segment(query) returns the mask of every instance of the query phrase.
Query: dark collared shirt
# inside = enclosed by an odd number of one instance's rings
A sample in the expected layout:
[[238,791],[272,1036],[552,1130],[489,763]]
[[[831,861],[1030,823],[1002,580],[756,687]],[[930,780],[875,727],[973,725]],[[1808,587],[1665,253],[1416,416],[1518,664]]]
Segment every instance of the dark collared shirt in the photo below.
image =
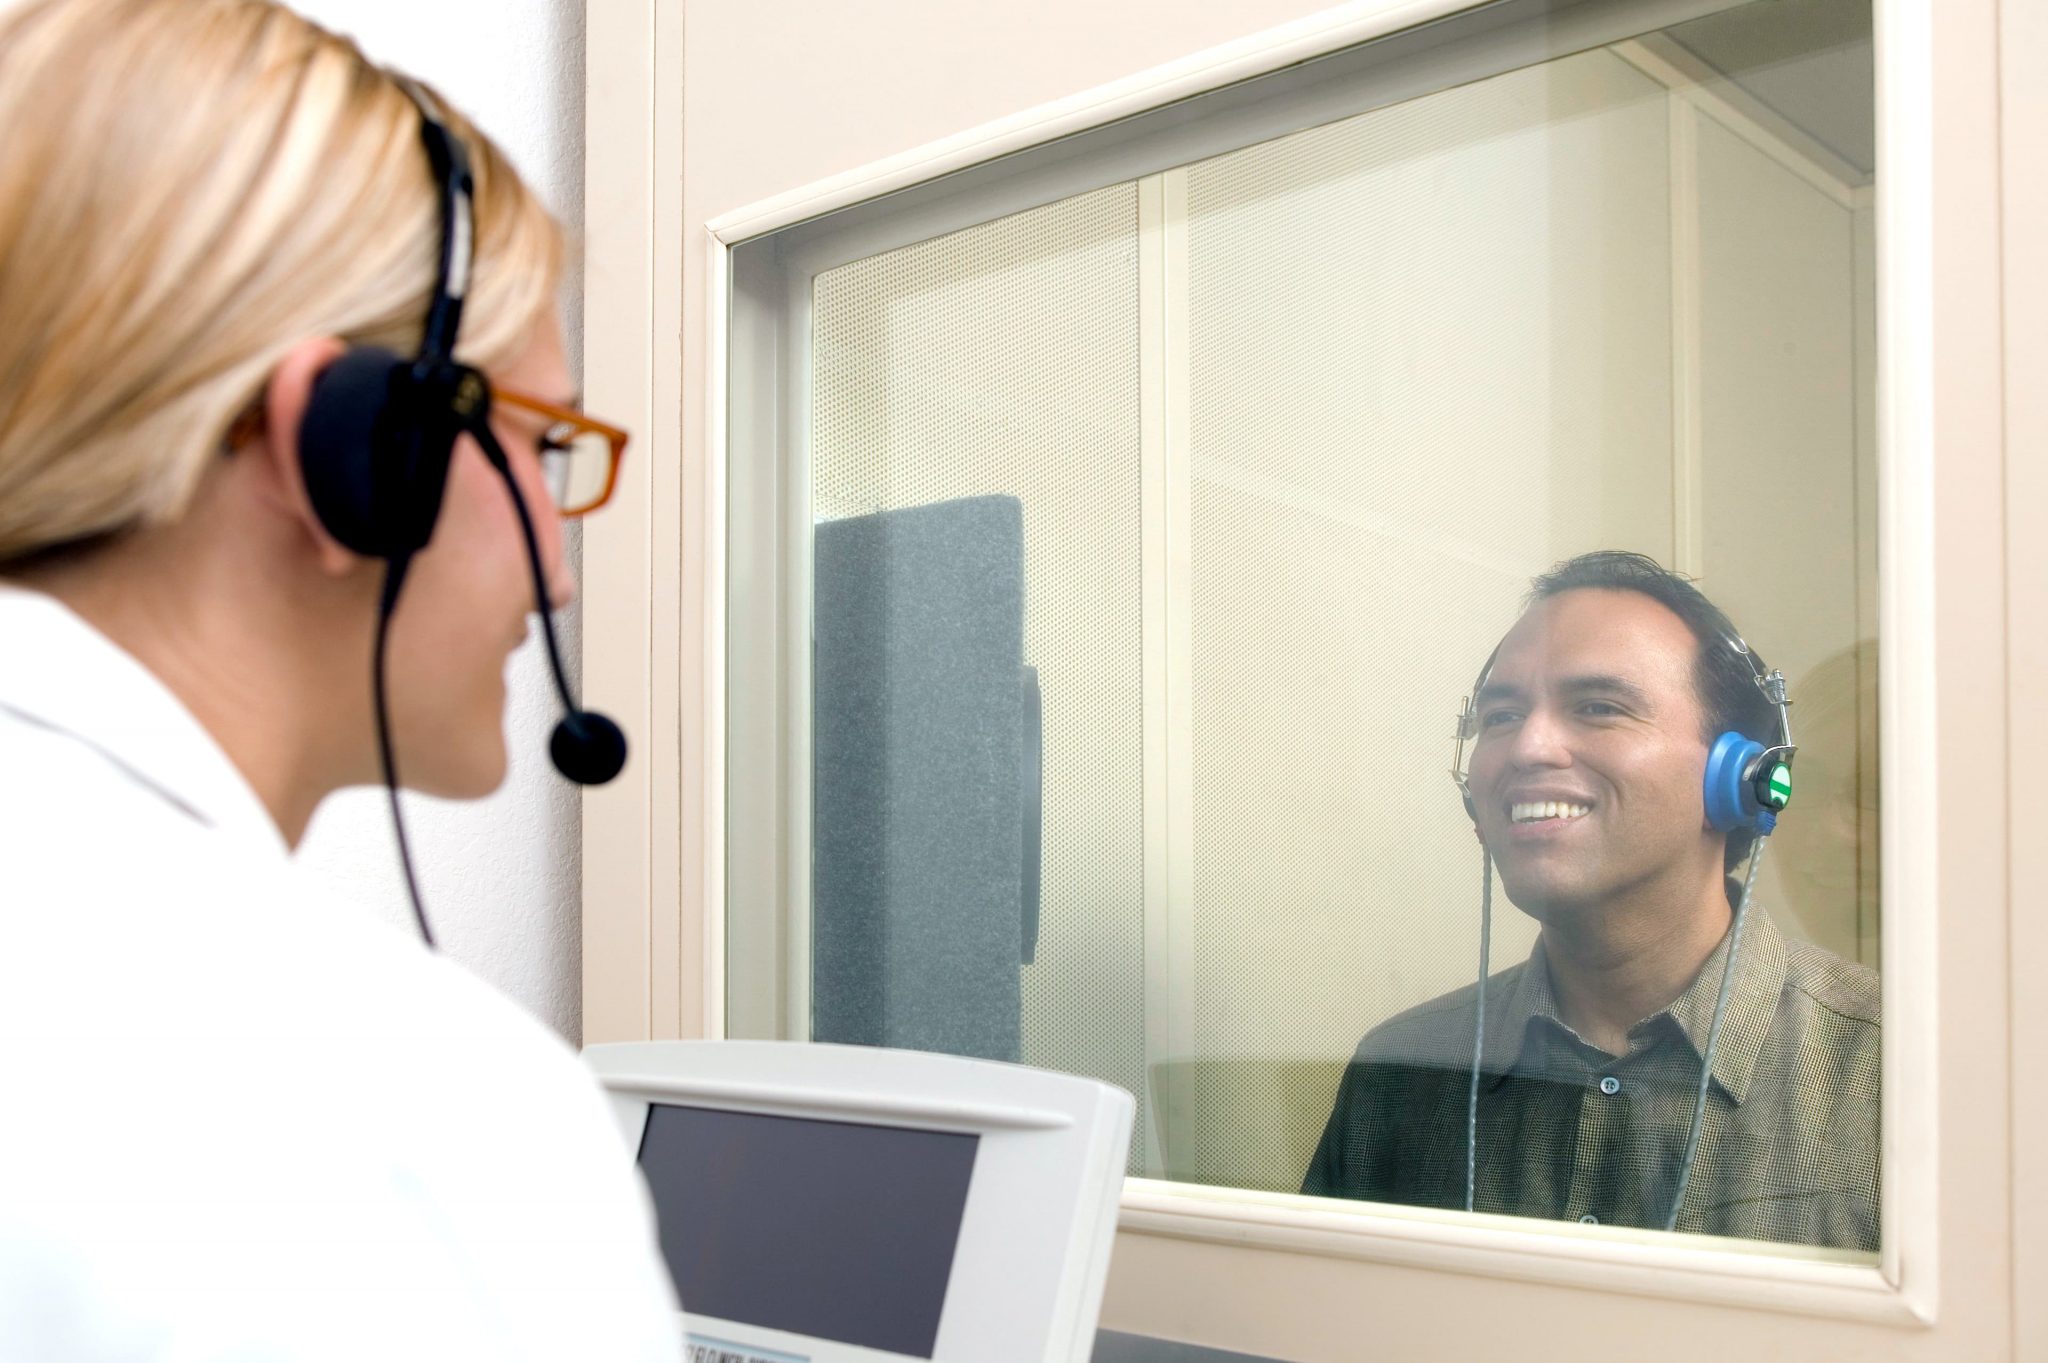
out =
[[[1765,912],[1753,908],[1745,924],[1735,982],[1716,1049],[1701,1142],[1677,1221],[1676,1230],[1876,1251],[1879,1237],[1879,988],[1876,973],[1804,942],[1787,942]],[[1477,1136],[1475,1210],[1662,1229],[1675,1188],[1727,947],[1725,939],[1687,990],[1667,1009],[1631,1027],[1627,1054],[1615,1057],[1581,1039],[1559,1019],[1541,941],[1528,961],[1489,977]],[[1463,1207],[1475,989],[1469,986],[1399,1015],[1367,1034],[1340,1084],[1334,1109],[1302,1185],[1309,1194],[1451,1208]]]

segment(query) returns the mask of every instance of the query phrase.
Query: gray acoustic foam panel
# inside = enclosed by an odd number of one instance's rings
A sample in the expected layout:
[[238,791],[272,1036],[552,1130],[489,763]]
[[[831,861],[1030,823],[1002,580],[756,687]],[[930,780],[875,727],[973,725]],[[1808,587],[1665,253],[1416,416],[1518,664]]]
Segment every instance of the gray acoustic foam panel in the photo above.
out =
[[[1013,495],[1023,502],[1026,564],[1025,658],[1042,677],[1044,696],[1043,926],[1022,980],[1024,1062],[1092,1076],[1146,1094],[1143,560],[1140,551],[1143,474],[1137,185],[1125,182],[840,266],[817,275],[813,292],[812,493],[816,518],[836,519],[978,496]],[[1132,1137],[1140,1155],[1150,1123],[1142,1109]]]
[[984,496],[821,523],[816,527],[814,645],[813,1040],[922,1049],[1014,1062],[1020,1054],[1020,969],[1025,948],[1026,733],[1022,508],[1016,497]]

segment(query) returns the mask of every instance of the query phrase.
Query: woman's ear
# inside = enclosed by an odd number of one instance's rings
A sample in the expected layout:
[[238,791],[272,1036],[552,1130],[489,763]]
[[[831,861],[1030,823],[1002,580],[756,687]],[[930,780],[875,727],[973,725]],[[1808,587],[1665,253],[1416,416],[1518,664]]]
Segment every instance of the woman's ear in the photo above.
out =
[[338,338],[324,337],[301,341],[289,349],[273,370],[264,394],[265,423],[262,437],[244,448],[266,462],[267,479],[281,507],[298,521],[313,542],[321,567],[338,577],[363,564],[363,557],[339,543],[327,529],[312,505],[303,467],[301,432],[314,387],[321,374],[348,350]]

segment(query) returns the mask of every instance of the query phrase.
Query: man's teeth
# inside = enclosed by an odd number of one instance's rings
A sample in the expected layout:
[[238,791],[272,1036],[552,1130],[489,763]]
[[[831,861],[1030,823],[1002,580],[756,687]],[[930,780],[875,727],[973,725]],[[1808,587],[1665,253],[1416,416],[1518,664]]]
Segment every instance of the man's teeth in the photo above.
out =
[[1590,806],[1563,802],[1519,802],[1510,806],[1511,822],[1521,823],[1553,819],[1573,819],[1581,817],[1590,812]]

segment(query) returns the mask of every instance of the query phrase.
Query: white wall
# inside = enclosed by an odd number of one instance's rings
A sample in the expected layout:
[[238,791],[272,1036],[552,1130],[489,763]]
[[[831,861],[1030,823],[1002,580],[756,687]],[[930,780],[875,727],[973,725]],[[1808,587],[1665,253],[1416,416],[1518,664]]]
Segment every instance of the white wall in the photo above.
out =
[[[407,796],[407,825],[429,918],[445,952],[483,976],[571,1039],[580,1038],[580,801],[546,760],[546,738],[559,715],[535,623],[530,642],[511,659],[507,725],[512,761],[507,783],[489,800],[461,805]],[[371,57],[432,83],[504,147],[521,172],[574,237],[580,232],[583,191],[583,8],[558,0],[294,0],[301,13],[357,39]],[[336,795],[321,808],[300,851],[301,862],[371,912],[410,923],[384,792],[371,789]],[[581,365],[581,271],[574,258],[563,290],[571,365]],[[573,609],[561,641],[574,679],[581,648]]]

